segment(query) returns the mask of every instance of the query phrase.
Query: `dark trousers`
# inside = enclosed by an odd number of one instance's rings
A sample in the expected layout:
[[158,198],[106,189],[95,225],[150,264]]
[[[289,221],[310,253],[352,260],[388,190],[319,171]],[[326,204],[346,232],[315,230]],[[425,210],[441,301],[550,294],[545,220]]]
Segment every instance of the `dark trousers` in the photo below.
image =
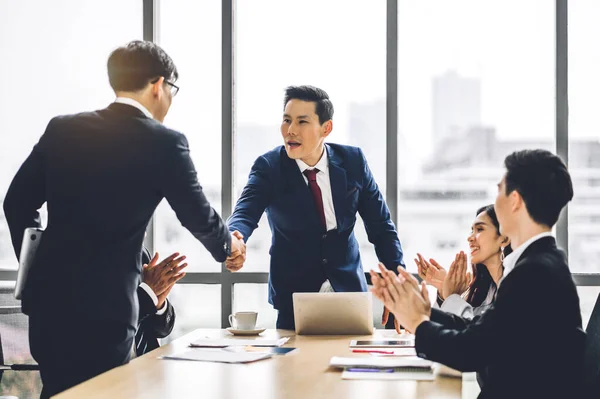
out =
[[[46,316],[30,316],[29,325],[29,337],[31,354],[39,365],[43,387],[41,395],[42,399],[48,398],[111,369],[127,363],[130,359],[133,342],[133,337],[116,343],[111,338],[111,333],[103,334],[104,330],[98,331],[90,331],[86,323],[77,324],[72,321],[53,318],[49,321]],[[127,336],[126,332],[121,332],[120,336]]]
[[293,310],[286,311],[278,310],[278,315],[276,324],[276,328],[279,329],[295,330],[295,323]]

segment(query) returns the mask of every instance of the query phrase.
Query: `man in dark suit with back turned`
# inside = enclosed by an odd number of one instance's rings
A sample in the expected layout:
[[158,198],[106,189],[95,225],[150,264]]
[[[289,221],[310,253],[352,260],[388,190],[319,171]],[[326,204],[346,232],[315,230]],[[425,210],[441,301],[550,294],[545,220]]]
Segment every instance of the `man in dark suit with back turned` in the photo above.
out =
[[[401,245],[387,206],[370,170],[364,155],[359,148],[336,144],[324,144],[332,129],[333,106],[326,92],[310,85],[286,88],[281,129],[284,144],[261,156],[254,163],[247,183],[228,222],[231,231],[238,230],[246,240],[250,237],[262,215],[266,211],[273,237],[270,252],[269,301],[278,311],[277,328],[295,329],[292,299],[293,292],[318,292],[324,282],[329,280],[334,291],[358,292],[367,290],[367,285],[354,232],[357,212],[362,217],[370,242],[374,244],[378,259],[391,269],[404,265]],[[239,267],[245,261],[245,253],[227,262],[234,267]],[[384,311],[384,325],[387,319],[387,311]]]
[[138,303],[136,291],[140,283],[142,244],[146,227],[157,205],[165,197],[181,222],[207,249],[218,263],[245,250],[243,242],[231,235],[222,219],[209,204],[198,181],[185,136],[164,126],[162,122],[178,89],[175,84],[178,74],[173,61],[159,46],[149,42],[135,41],[113,51],[108,60],[108,77],[117,99],[105,109],[54,118],[17,173],[5,197],[4,208],[15,251],[19,257],[24,228],[40,226],[38,209],[46,202],[48,210],[48,224],[23,293],[22,308],[29,317],[30,352],[39,364],[43,385],[42,397],[48,397],[130,360],[138,321]]
[[505,272],[499,287],[495,303],[485,314],[472,320],[467,320],[431,307],[424,282],[420,290],[415,278],[401,270],[398,279],[382,268],[383,280],[373,273],[374,293],[381,298],[403,325],[415,332],[416,337],[415,348],[419,356],[444,364],[461,371],[478,371],[481,388],[480,398],[579,398],[585,340],[577,291],[572,279],[564,252],[557,248],[555,239],[550,235],[562,209],[573,197],[573,188],[569,172],[560,158],[544,150],[526,150],[513,153],[505,159],[506,174],[499,184],[495,207],[502,234],[510,238],[514,250],[504,261]]

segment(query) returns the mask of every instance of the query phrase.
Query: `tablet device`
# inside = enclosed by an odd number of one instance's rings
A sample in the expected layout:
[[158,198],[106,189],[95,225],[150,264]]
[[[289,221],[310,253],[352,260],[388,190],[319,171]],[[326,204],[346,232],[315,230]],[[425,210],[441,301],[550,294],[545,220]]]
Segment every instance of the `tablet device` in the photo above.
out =
[[414,347],[415,342],[413,337],[407,339],[385,340],[351,340],[350,345],[351,348],[379,348],[383,347],[398,348]]
[[22,297],[22,293],[26,283],[29,272],[34,262],[38,247],[42,237],[43,230],[38,228],[26,228],[24,234],[20,255],[18,272],[17,273],[17,277],[14,294],[15,298],[20,300]]

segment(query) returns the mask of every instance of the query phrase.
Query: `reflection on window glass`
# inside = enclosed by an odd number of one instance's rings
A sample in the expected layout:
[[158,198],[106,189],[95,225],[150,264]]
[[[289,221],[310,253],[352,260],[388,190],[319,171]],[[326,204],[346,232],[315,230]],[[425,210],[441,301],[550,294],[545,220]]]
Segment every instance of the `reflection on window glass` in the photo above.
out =
[[575,196],[569,208],[569,255],[570,267],[573,272],[600,273],[600,124],[597,117],[597,94],[600,89],[600,76],[597,71],[600,66],[600,52],[595,39],[600,32],[600,28],[597,23],[597,18],[600,14],[600,3],[593,0],[579,0],[570,2],[568,12],[569,44],[569,167],[573,179]]
[[[300,8],[297,3],[275,0],[256,0],[237,2],[236,105],[237,131],[235,157],[235,185],[234,199],[238,198],[246,182],[251,167],[256,158],[282,143],[279,128],[283,111],[283,97],[285,86],[306,84],[319,87],[327,91],[335,108],[333,132],[327,141],[362,147],[379,186],[385,192],[385,115],[386,5],[384,1],[366,2],[348,7],[341,1],[304,0]],[[248,256],[244,271],[268,271],[271,236],[266,217],[262,218],[258,228],[248,242]],[[358,221],[356,230],[364,265],[377,263],[372,245],[367,242],[362,223]],[[290,29],[291,26],[301,27],[314,20],[316,13],[328,16],[327,21],[315,29]]]
[[488,2],[473,0],[425,0],[399,2],[398,25],[399,135],[398,139],[399,183],[398,228],[409,270],[417,271],[413,259],[417,252],[437,260],[447,267],[457,252],[468,248],[467,237],[477,209],[494,202],[496,194],[495,185],[502,178],[504,157],[515,150],[530,148],[543,148],[555,152],[555,82],[555,26],[554,3],[541,0],[523,2],[516,0]]
[[[44,131],[50,119],[55,116],[104,108],[115,99],[107,77],[106,62],[111,51],[131,40],[142,38],[142,2],[137,0],[109,0],[101,2],[85,2],[70,0],[54,0],[46,2],[0,1],[0,53],[7,56],[0,64],[0,76],[4,77],[0,94],[0,195],[0,205],[14,175]],[[0,211],[0,267],[15,268],[17,263],[12,247],[4,213]]]
[[[211,205],[220,213],[221,207],[221,38],[221,2],[206,0],[196,1],[170,0],[161,2],[160,7],[160,27],[159,44],[172,58],[178,69],[179,77],[177,84],[181,89],[174,99],[168,115],[165,120],[166,125],[185,134],[189,142],[192,159],[198,173],[198,179]],[[155,249],[165,256],[176,251],[188,256],[188,272],[219,272],[222,266],[214,260],[208,251],[181,224],[165,199],[156,211],[155,238]]]

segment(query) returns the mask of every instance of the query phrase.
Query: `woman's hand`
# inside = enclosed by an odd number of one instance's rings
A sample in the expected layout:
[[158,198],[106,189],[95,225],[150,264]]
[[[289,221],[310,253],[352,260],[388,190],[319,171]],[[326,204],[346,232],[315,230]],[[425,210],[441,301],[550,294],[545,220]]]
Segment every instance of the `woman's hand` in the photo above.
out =
[[414,259],[418,269],[418,273],[421,278],[428,284],[434,286],[440,293],[447,275],[447,271],[433,259],[428,262],[422,255],[418,253],[418,259]]
[[462,251],[456,255],[455,260],[451,265],[445,280],[442,285],[441,296],[444,299],[453,294],[462,295],[469,287],[472,281],[472,273],[467,271],[467,255]]

